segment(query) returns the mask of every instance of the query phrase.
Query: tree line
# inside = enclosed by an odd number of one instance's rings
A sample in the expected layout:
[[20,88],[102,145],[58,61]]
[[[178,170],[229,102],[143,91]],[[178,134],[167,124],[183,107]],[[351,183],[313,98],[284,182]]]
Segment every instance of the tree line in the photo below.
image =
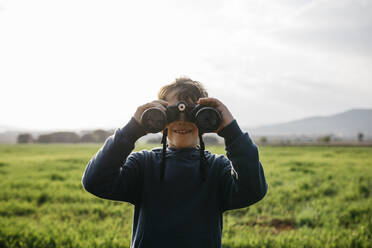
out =
[[[99,129],[91,132],[86,133],[82,135],[78,135],[77,133],[73,132],[55,132],[48,134],[39,135],[35,140],[32,135],[33,134],[27,133],[22,133],[17,136],[17,143],[21,144],[36,143],[103,143],[108,137],[114,133],[114,131],[107,131]],[[223,144],[222,138],[218,138],[213,136],[205,135],[203,139],[206,145],[219,145]],[[158,136],[151,138],[145,140],[146,143],[151,144],[160,144],[162,136],[158,134]]]
[[30,133],[22,133],[17,136],[17,143],[23,144],[28,143],[101,143],[105,141],[109,136],[113,134],[113,131],[107,131],[99,129],[91,132],[86,133],[82,135],[78,135],[77,133],[73,132],[55,132],[48,134],[39,135],[35,140]]

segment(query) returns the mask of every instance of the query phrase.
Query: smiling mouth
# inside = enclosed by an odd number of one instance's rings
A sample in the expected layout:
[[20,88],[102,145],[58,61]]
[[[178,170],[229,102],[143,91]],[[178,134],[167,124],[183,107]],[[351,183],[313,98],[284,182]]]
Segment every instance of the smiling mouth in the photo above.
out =
[[187,134],[192,132],[192,130],[174,130],[173,132],[177,133],[178,134]]

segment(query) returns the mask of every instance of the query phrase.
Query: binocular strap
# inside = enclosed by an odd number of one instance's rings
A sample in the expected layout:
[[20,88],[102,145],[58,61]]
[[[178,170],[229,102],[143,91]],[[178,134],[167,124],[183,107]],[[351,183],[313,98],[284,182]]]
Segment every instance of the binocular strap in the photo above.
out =
[[199,135],[200,149],[199,147],[200,155],[200,173],[203,183],[206,179],[205,171],[206,163],[206,159],[204,151],[205,151],[205,145],[202,138],[202,134],[200,132]]
[[166,153],[167,143],[167,139],[168,129],[166,129],[163,131],[163,135],[161,143],[163,144],[162,158],[161,163],[161,181],[163,181],[165,169],[165,163]]

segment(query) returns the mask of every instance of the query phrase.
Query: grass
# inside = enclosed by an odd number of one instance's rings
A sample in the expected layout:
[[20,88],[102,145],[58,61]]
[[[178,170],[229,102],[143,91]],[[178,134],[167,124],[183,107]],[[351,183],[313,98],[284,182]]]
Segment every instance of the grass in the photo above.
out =
[[[260,147],[260,158],[264,167],[269,187],[268,193],[264,199],[251,207],[224,213],[223,247],[372,247],[372,147]],[[87,162],[101,146],[93,143],[92,145],[0,145],[0,247],[130,247],[133,212],[133,206],[128,203],[103,200],[95,197],[84,191],[81,184],[81,178]],[[208,147],[212,152],[222,154],[225,150],[221,147]],[[139,151],[145,147],[137,147]]]

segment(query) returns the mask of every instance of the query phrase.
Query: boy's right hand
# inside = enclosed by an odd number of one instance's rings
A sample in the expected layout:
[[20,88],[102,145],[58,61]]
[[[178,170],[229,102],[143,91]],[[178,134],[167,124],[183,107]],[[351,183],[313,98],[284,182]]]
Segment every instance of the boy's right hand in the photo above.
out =
[[164,111],[165,113],[166,109],[166,106],[168,106],[168,102],[167,102],[163,100],[154,100],[154,101],[147,103],[138,107],[133,117],[140,125],[142,125],[141,120],[142,113],[146,110],[150,108],[155,107],[160,109]]

